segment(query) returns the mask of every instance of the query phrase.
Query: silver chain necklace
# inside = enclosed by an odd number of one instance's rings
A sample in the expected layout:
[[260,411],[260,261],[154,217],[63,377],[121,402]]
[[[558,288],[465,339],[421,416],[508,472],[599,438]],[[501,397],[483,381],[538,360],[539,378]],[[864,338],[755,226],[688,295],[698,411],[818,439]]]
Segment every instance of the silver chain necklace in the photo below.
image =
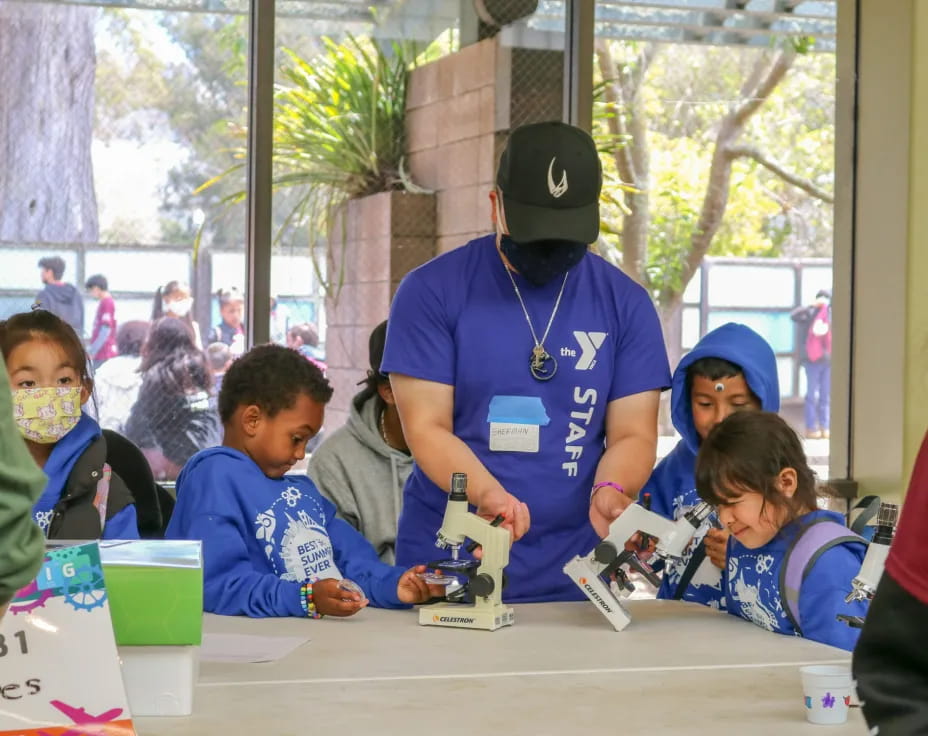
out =
[[534,343],[529,363],[530,372],[536,380],[543,381],[551,380],[557,371],[557,360],[545,350],[544,345],[559,307],[569,272],[565,274],[552,311],[540,341],[537,335],[530,316],[517,284],[501,255],[501,260],[505,270],[511,282],[531,332]]

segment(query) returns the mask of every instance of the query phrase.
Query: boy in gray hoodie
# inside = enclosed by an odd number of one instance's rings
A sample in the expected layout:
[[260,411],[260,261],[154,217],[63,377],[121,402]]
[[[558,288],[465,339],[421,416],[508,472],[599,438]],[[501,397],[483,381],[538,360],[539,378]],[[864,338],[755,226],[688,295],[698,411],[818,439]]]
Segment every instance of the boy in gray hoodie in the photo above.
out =
[[388,376],[380,372],[387,327],[385,320],[372,331],[369,341],[370,370],[362,383],[366,385],[353,399],[347,423],[325,439],[311,455],[308,472],[321,494],[334,503],[340,515],[368,539],[384,562],[393,565],[397,522],[401,508],[403,487],[414,463],[404,437]]

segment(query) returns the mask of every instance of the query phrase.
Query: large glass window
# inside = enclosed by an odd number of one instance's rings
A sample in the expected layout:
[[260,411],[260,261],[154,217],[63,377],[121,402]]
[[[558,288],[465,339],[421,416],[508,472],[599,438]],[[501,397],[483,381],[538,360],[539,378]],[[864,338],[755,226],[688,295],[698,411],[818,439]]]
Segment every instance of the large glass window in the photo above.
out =
[[[836,27],[834,3],[798,2],[775,7],[763,2],[738,3],[706,2],[698,10],[683,2],[641,3],[618,0],[596,2],[594,126],[602,146],[605,175],[601,252],[650,289],[661,314],[672,365],[710,329],[731,321],[747,324],[767,339],[777,356],[782,414],[807,438],[806,449],[821,476],[827,477],[829,356],[811,357],[807,347],[812,323],[830,315],[821,292],[831,292]],[[676,440],[666,412],[662,424],[661,452],[669,451]]]
[[209,348],[219,337],[233,350],[245,347],[231,332],[212,334],[219,323],[219,288],[244,290],[244,218],[241,210],[222,211],[221,199],[245,188],[241,168],[204,194],[195,192],[221,166],[228,166],[224,151],[238,139],[245,116],[244,55],[247,27],[243,16],[200,12],[148,10],[61,3],[19,2],[0,4],[0,82],[6,91],[0,98],[0,147],[6,152],[0,184],[0,319],[31,310],[35,303],[69,321],[84,342],[92,364],[96,390],[85,409],[99,417],[102,426],[125,434],[144,450],[158,479],[171,480],[194,451],[221,441],[215,410],[216,386],[223,369],[223,351]]

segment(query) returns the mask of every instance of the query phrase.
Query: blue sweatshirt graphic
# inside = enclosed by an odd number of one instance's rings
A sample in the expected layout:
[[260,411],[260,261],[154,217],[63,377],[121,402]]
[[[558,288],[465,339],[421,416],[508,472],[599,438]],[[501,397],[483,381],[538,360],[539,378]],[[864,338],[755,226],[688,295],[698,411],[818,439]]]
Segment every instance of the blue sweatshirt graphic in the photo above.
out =
[[336,517],[335,505],[323,498],[308,478],[294,475],[272,480],[247,456],[226,446],[200,451],[186,464],[177,481],[177,504],[165,536],[170,539],[194,539],[203,541],[204,567],[204,609],[209,612],[256,617],[303,616],[300,591],[301,584],[321,579],[347,577],[359,584],[373,605],[381,607],[403,607],[396,594],[398,582],[405,569],[382,563],[370,543],[346,522]]
[[[782,604],[779,584],[781,567],[790,544],[805,525],[817,519],[827,519],[844,525],[844,518],[838,513],[820,510],[806,514],[782,528],[775,538],[759,549],[748,549],[733,537],[729,539],[727,568],[722,577],[723,590],[727,600],[728,612],[752,622],[770,631],[791,635],[800,635],[790,623]],[[851,589],[851,581],[858,572],[866,552],[866,543],[851,542],[835,546],[825,552],[815,561],[801,585],[799,600],[799,618],[803,637],[850,651],[856,644],[860,631],[836,620],[837,614],[865,616],[869,604],[865,600],[847,604],[844,599]]]
[[[743,324],[727,323],[706,334],[680,362],[672,377],[671,413],[673,424],[682,437],[679,443],[657,466],[639,495],[650,494],[651,510],[668,519],[676,520],[701,501],[695,488],[694,471],[696,457],[701,441],[693,421],[692,406],[686,383],[687,369],[696,361],[707,357],[721,358],[740,366],[750,389],[758,398],[764,411],[778,412],[780,399],[776,359],[772,348],[759,334]],[[681,599],[725,609],[721,586],[721,571],[706,558],[699,567]],[[674,597],[681,577],[694,551],[701,542],[709,528],[706,524],[695,536],[681,562],[665,564],[662,583],[657,598],[670,599]]]

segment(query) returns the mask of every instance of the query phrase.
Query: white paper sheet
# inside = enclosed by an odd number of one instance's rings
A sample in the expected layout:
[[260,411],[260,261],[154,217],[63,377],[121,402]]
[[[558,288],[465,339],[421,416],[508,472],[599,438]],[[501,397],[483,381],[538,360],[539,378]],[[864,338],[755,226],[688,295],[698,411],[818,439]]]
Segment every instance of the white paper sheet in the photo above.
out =
[[204,632],[200,652],[200,660],[205,662],[248,663],[273,662],[283,658],[308,641],[310,637],[275,637],[252,635],[209,633]]

